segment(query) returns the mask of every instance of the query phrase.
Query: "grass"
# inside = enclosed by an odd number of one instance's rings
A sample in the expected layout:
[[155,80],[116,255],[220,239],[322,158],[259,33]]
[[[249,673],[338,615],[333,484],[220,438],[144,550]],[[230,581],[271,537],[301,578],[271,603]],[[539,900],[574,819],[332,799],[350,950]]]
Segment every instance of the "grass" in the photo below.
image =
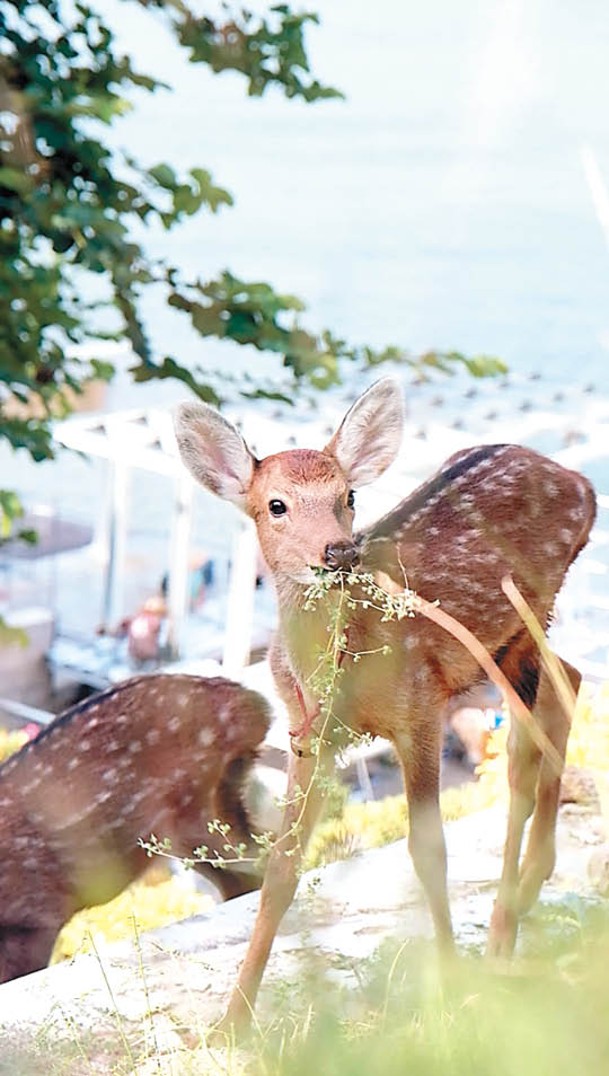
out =
[[609,1054],[609,1024],[605,1016],[609,981],[606,957],[609,922],[592,918],[581,925],[577,940],[539,955],[534,962],[516,964],[509,974],[497,973],[475,956],[463,957],[451,971],[441,976],[429,951],[422,943],[411,943],[394,952],[384,951],[368,968],[356,1004],[347,1004],[326,985],[313,996],[324,998],[315,1015],[286,1033],[286,1027],[271,1029],[254,1046],[257,1056],[252,1073],[300,1076],[319,1070],[326,1076],[401,1076],[405,1071],[416,1076],[572,1076],[574,1071],[591,1076],[605,1076]]
[[[433,945],[425,941],[385,942],[374,956],[355,967],[357,986],[348,986],[330,969],[328,958],[310,952],[295,977],[264,989],[255,1032],[245,1046],[213,1051],[203,1044],[188,1050],[179,1045],[163,1049],[149,1029],[155,1014],[151,1012],[139,1026],[125,1027],[125,1035],[109,1035],[106,1025],[93,1035],[74,1025],[64,1043],[40,1036],[35,1053],[2,1052],[0,1073],[84,1076],[100,1071],[120,1076],[207,1076],[222,1073],[232,1076],[353,1076],[466,1076],[573,1076],[573,1072],[605,1076],[609,1054],[609,1023],[606,1018],[606,1000],[609,995],[609,911],[607,905],[567,900],[541,910],[527,923],[521,956],[508,968],[486,964],[476,952],[465,952],[451,965],[440,970]],[[205,1026],[196,1027],[202,1037]]]
[[[150,1032],[151,1011],[144,1026],[129,1029],[129,1048],[114,1035],[92,1034],[73,1026],[65,1043],[48,1040],[42,1028],[35,1055],[2,1052],[0,1073],[86,1074],[100,1071],[141,1076],[203,1076],[213,1072],[237,1076],[307,1076],[314,1070],[325,1076],[393,1076],[407,1071],[412,1076],[573,1076],[573,1071],[592,1076],[606,1076],[609,1054],[609,1022],[606,1017],[606,999],[609,995],[609,905],[591,900],[567,897],[559,903],[541,904],[524,925],[520,955],[509,967],[488,966],[477,951],[465,952],[450,970],[439,970],[433,945],[423,941],[385,942],[374,957],[346,970],[311,949],[297,976],[278,984],[265,983],[256,1030],[245,1048],[212,1053],[206,1048],[161,1050]],[[81,913],[65,929],[56,955],[80,951],[87,935],[118,937],[125,922],[132,937],[134,918],[140,930],[199,911],[201,898],[166,878],[153,886],[140,883],[103,908]],[[316,833],[310,859],[318,862],[403,837],[408,820],[403,796],[373,803],[346,805]],[[595,773],[607,817],[606,776],[609,772],[609,685],[583,692],[574,720],[567,761]],[[483,763],[478,781],[443,795],[443,817],[456,818],[506,797],[505,728],[493,735],[490,757]],[[206,1030],[194,1018],[194,1032],[203,1038]]]

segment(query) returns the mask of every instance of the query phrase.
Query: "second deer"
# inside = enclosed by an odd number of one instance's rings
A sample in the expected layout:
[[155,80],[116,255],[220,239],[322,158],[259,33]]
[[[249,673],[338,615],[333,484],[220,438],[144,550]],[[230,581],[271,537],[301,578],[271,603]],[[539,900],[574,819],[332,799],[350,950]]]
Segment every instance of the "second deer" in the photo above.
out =
[[[268,706],[260,695],[222,678],[159,674],[134,678],[78,704],[56,719],[35,739],[0,766],[0,983],[43,968],[48,963],[58,931],[77,910],[109,901],[143,873],[150,861],[137,840],[154,834],[169,840],[176,856],[191,857],[194,849],[206,844],[212,862],[198,862],[195,869],[210,878],[225,900],[259,887],[260,875],[249,865],[258,857],[245,797],[245,782],[269,725]],[[217,820],[231,827],[229,841],[249,847],[251,855],[223,870],[226,838],[219,827],[208,833],[208,824]]]
[[[397,381],[383,378],[356,401],[322,451],[293,449],[257,460],[236,428],[215,410],[200,403],[182,405],[176,419],[177,439],[184,462],[202,486],[240,507],[255,521],[260,545],[278,591],[279,627],[270,657],[277,688],[287,708],[292,736],[287,806],[280,840],[271,854],[251,942],[222,1027],[246,1028],[278,926],[294,894],[303,847],[320,810],[319,775],[332,766],[337,728],[383,736],[393,743],[401,764],[409,807],[409,848],[430,907],[440,948],[451,950],[453,937],[446,878],[446,852],[439,805],[440,755],[446,701],[477,684],[484,674],[471,653],[436,624],[419,616],[383,622],[355,583],[348,588],[356,599],[343,640],[331,724],[322,726],[317,674],[342,595],[338,586],[311,610],[305,609],[307,588],[324,573],[373,572],[399,590],[407,586],[448,613],[473,633],[492,657],[553,747],[554,763],[544,756],[524,725],[513,720],[510,736],[510,803],[503,872],[491,924],[490,949],[508,956],[514,947],[519,916],[531,906],[554,866],[556,816],[562,765],[570,722],[530,634],[501,589],[502,578],[510,574],[544,630],[569,567],[586,542],[595,517],[595,496],[588,480],[531,450],[506,444],[470,448],[453,455],[438,473],[367,530],[353,533],[355,490],[377,478],[396,459],[403,432],[403,401]],[[534,814],[526,854],[519,866],[524,824]],[[575,692],[581,677],[567,665],[566,674]]]

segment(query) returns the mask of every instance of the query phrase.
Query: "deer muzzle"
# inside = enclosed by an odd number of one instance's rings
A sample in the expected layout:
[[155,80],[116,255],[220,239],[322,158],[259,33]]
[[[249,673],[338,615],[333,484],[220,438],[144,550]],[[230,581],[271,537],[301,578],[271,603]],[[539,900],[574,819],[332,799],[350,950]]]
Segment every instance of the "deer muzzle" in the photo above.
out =
[[359,551],[357,546],[351,542],[330,543],[325,547],[324,556],[324,563],[327,568],[333,571],[351,571],[355,569],[359,562]]

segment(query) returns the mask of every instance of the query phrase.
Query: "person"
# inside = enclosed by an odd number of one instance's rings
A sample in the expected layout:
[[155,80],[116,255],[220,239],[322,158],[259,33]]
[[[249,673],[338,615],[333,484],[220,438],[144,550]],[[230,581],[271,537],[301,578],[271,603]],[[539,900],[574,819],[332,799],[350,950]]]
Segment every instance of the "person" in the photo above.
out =
[[150,661],[158,661],[162,655],[163,641],[163,630],[167,616],[167,609],[165,601],[162,595],[156,595],[146,600],[140,610],[125,622],[127,638],[127,648],[129,656],[134,662],[138,664]]

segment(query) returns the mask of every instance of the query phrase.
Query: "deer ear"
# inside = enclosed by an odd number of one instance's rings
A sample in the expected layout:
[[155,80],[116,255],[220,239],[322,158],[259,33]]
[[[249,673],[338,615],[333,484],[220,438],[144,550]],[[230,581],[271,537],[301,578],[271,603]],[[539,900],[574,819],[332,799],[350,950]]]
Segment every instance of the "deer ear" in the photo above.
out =
[[256,461],[238,430],[216,410],[203,403],[188,403],[178,406],[174,420],[175,432],[181,457],[185,465],[196,480],[210,491],[242,508],[251,482]]
[[402,440],[404,420],[404,408],[400,384],[394,378],[384,378],[371,386],[350,408],[337,432],[324,450],[334,455],[351,485],[355,488],[371,482],[382,474],[396,458]]

